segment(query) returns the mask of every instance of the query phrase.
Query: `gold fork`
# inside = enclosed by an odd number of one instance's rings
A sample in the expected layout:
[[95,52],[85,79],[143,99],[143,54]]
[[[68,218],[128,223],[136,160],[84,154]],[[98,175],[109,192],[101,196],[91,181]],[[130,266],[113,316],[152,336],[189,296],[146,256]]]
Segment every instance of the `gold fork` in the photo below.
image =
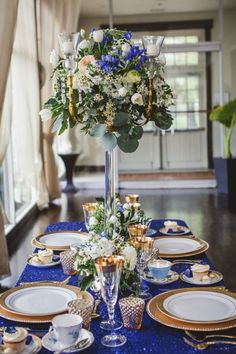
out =
[[198,339],[195,335],[187,330],[185,330],[185,334],[186,334],[192,339],[199,343],[200,343],[204,341],[208,338],[221,338],[236,339],[236,336],[232,335],[220,334],[215,334],[205,335],[202,339]]
[[209,346],[219,344],[236,345],[236,341],[218,340],[220,341],[209,341],[202,343],[194,343],[186,338],[184,337],[183,339],[185,343],[196,349],[201,350],[207,349]]
[[71,276],[68,276],[65,280],[61,281],[47,280],[38,281],[32,282],[22,282],[18,285],[34,285],[38,283],[49,283],[60,284],[64,285],[68,284],[69,280],[70,280]]

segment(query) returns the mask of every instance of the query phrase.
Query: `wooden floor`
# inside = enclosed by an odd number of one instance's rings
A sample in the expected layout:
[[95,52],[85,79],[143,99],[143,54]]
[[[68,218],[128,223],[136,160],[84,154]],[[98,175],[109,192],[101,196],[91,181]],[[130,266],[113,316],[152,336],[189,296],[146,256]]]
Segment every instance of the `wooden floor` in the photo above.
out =
[[[212,189],[188,189],[186,190],[146,190],[138,191],[141,197],[141,201],[143,208],[150,217],[155,218],[177,218],[185,220],[192,230],[195,235],[206,240],[210,243],[210,248],[208,254],[216,266],[216,269],[224,274],[226,285],[232,289],[236,289],[236,278],[235,274],[236,264],[236,215],[228,211],[225,198],[218,196],[216,190]],[[11,266],[12,276],[3,281],[3,285],[8,286],[13,286],[18,278],[24,267],[27,256],[32,252],[33,248],[30,243],[31,239],[38,234],[42,233],[48,224],[58,221],[73,220],[83,220],[82,207],[82,203],[94,200],[91,195],[101,196],[101,192],[94,191],[80,191],[74,195],[69,195],[63,194],[60,200],[50,206],[48,210],[41,212],[37,218],[29,224],[26,224],[22,230],[17,235],[17,237],[11,245]]]
[[160,172],[146,173],[139,172],[141,173],[130,173],[122,172],[124,173],[119,173],[119,180],[122,181],[147,181],[152,180],[150,181],[160,180],[164,181],[169,180],[189,180],[204,179],[202,180],[211,179],[215,179],[214,171],[210,170],[205,170],[207,171],[190,171],[182,172],[178,171],[174,172],[166,172],[164,171]]

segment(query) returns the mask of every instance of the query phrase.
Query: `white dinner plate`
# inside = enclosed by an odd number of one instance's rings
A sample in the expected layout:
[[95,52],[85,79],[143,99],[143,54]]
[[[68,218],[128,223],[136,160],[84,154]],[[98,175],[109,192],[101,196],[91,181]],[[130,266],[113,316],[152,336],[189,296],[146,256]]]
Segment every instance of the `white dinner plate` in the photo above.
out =
[[60,248],[64,249],[67,248],[69,249],[71,245],[76,244],[74,243],[78,244],[84,242],[87,238],[88,237],[86,233],[74,232],[70,232],[64,231],[66,232],[54,232],[41,235],[37,236],[35,240],[44,247],[47,248],[55,249]]
[[67,310],[67,303],[72,300],[76,299],[77,297],[76,293],[69,289],[58,286],[38,286],[36,287],[32,286],[15,291],[6,297],[5,304],[8,310],[15,313],[31,316],[44,316],[56,314],[64,312]]
[[215,292],[205,291],[186,291],[188,292],[183,292],[172,295],[165,299],[163,303],[164,308],[169,314],[175,318],[190,322],[205,323],[223,322],[228,320],[236,316],[236,299],[224,294]]
[[158,248],[160,254],[180,254],[193,252],[203,247],[203,244],[197,240],[191,239],[192,238],[176,237],[169,237],[167,238],[160,238],[155,240],[154,243],[154,247]]

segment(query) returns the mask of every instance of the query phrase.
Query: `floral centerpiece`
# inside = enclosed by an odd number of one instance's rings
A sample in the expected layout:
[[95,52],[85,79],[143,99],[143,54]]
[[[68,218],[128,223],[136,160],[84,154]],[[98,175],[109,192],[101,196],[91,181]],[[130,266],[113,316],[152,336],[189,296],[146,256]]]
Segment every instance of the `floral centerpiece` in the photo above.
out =
[[[106,223],[104,216],[105,205],[103,200],[98,200],[95,210],[90,214],[89,227],[90,238],[80,246],[77,256],[76,266],[78,273],[84,275],[80,285],[81,289],[85,289],[91,285],[95,279],[96,271],[94,261],[97,257],[111,255],[120,255],[124,257],[125,261],[122,273],[120,287],[121,291],[123,292],[128,290],[137,293],[139,288],[139,280],[138,275],[134,271],[137,261],[137,251],[128,241],[129,236],[128,231],[128,226],[132,224],[148,224],[152,220],[146,216],[143,210],[135,209],[133,205],[128,203],[122,204],[119,198],[116,198],[114,211],[112,211],[107,215],[108,219]],[[104,230],[107,230],[110,237],[102,237]]]
[[[143,133],[143,125],[152,120],[160,129],[168,129],[172,123],[172,119],[168,109],[173,103],[173,93],[163,77],[164,65],[158,58],[154,58],[151,65],[146,49],[140,47],[132,42],[132,33],[113,29],[93,30],[87,39],[84,29],[72,43],[75,50],[69,51],[69,43],[62,38],[61,48],[64,54],[64,58],[59,56],[54,50],[51,56],[51,61],[54,67],[53,74],[55,80],[54,95],[45,104],[41,114],[43,120],[52,119],[52,132],[59,130],[59,134],[63,133],[66,129],[71,128],[80,123],[82,131],[96,137],[100,136],[106,150],[112,150],[117,144],[122,151],[130,153],[136,150]],[[150,93],[150,77],[152,77],[152,85]],[[153,64],[155,68],[155,74],[153,70]]]

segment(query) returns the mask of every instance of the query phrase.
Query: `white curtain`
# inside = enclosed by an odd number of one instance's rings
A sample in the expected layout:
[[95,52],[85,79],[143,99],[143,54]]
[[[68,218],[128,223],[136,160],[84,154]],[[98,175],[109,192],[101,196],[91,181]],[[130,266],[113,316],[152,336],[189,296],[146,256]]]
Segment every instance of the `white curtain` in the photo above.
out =
[[41,153],[40,132],[40,120],[38,114],[40,107],[39,82],[39,77],[37,51],[37,39],[35,9],[35,2],[31,0],[19,0],[17,25],[11,65],[12,85],[12,141],[15,197],[15,202],[22,203],[32,201],[37,203],[40,209],[46,207],[48,203],[48,194],[44,178]]
[[[58,34],[61,32],[72,32],[77,31],[81,0],[38,0],[37,12],[39,40],[39,54],[41,66],[41,102],[44,103],[52,94],[52,83],[49,79],[51,75],[52,69],[49,59],[50,53],[53,48],[57,50],[59,49],[58,40]],[[58,177],[58,171],[52,146],[53,144],[54,136],[50,131],[50,123],[43,123],[43,146],[44,164],[46,181],[50,199],[52,199],[60,196],[60,189]]]
[[[6,119],[5,110],[3,110],[3,105],[5,94],[8,75],[11,57],[14,38],[14,34],[17,15],[18,0],[1,0],[0,23],[0,46],[2,53],[0,57],[0,167],[3,160],[7,145],[9,136],[9,123]],[[9,266],[8,255],[6,240],[4,230],[4,222],[2,210],[1,201],[0,202],[0,270],[0,278],[10,274],[10,270]]]

